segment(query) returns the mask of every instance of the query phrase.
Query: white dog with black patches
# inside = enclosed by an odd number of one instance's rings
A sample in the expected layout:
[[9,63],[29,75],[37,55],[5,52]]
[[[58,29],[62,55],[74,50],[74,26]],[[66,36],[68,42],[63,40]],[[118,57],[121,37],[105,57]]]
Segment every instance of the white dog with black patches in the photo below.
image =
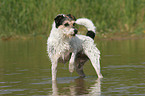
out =
[[[56,80],[57,66],[59,61],[60,62],[67,63],[65,62],[69,61],[69,71],[72,72],[74,71],[74,68],[80,76],[81,77],[85,77],[85,75],[83,71],[83,66],[85,62],[86,62],[89,58],[98,76],[98,78],[103,78],[102,74],[100,72],[100,61],[99,63],[100,55],[100,51],[97,49],[95,44],[94,43],[95,32],[95,28],[96,28],[92,22],[92,21],[86,18],[81,18],[76,20],[75,17],[70,14],[66,15],[62,14],[60,14],[56,16],[54,23],[53,23],[51,32],[47,42],[47,48],[48,54],[52,64],[52,81]],[[77,35],[78,30],[75,28],[75,24],[84,25],[88,30],[88,31],[85,37],[85,35]]]

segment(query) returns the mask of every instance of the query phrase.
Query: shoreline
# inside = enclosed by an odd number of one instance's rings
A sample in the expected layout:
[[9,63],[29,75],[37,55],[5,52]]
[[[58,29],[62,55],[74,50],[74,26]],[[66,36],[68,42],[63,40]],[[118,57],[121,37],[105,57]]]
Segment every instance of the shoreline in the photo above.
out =
[[[101,36],[96,34],[95,40],[121,40],[132,39],[136,39],[145,38],[145,34],[138,34],[140,35],[136,34],[132,34],[122,33],[124,34],[120,33],[113,33],[115,34],[109,33],[111,34],[108,33],[106,34],[101,34]],[[48,38],[49,35],[39,35],[35,36],[29,35],[14,35],[16,36],[11,36],[1,37],[0,39],[1,41],[5,41],[20,40],[28,40],[34,38],[42,39],[43,38]]]
[[145,34],[144,33],[142,34],[137,35],[139,34],[134,34],[122,33],[124,34],[119,33],[115,33],[113,34],[107,34],[103,37],[98,37],[96,36],[97,39],[102,40],[121,40],[134,39],[138,39],[145,38]]

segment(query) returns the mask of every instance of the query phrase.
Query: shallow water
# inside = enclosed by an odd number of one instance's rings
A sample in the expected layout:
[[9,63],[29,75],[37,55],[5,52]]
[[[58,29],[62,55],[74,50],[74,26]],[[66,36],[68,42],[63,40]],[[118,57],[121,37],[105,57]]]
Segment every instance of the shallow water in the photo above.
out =
[[34,38],[36,39],[26,40],[0,41],[0,96],[48,96],[52,95],[56,96],[57,95],[74,96],[78,95],[85,96],[110,96],[131,95],[135,95],[139,96],[140,95],[145,96],[145,39],[132,40],[112,41],[102,41],[96,40],[97,45],[101,52],[101,65],[102,73],[104,77],[103,79],[98,79],[92,66],[90,62],[86,62],[88,63],[84,65],[85,71],[87,77],[83,79],[79,78],[76,72],[70,74],[68,70],[68,65],[59,64],[58,69],[57,82],[51,82],[51,64],[48,58],[46,50],[46,39],[40,39]]

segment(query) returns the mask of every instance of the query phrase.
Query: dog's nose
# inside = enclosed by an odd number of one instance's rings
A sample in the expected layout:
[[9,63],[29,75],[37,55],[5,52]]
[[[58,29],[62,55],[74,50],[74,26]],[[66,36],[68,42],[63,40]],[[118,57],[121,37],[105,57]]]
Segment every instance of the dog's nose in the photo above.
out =
[[78,30],[76,29],[74,29],[74,33],[77,34],[78,32]]

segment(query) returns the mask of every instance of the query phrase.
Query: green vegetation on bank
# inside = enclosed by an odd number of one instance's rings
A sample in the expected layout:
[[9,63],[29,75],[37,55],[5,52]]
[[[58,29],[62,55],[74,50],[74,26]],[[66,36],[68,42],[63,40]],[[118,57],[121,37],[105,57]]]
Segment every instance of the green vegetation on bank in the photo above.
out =
[[51,25],[55,16],[58,14],[67,14],[71,13],[72,14],[77,18],[84,17],[89,18],[93,21],[97,28],[97,31],[99,34],[110,33],[110,32],[117,33],[125,32],[130,33],[138,33],[136,34],[144,33],[145,28],[145,0],[0,0],[0,37],[4,37],[18,35],[28,35],[26,34],[33,35],[48,35],[51,28]]

